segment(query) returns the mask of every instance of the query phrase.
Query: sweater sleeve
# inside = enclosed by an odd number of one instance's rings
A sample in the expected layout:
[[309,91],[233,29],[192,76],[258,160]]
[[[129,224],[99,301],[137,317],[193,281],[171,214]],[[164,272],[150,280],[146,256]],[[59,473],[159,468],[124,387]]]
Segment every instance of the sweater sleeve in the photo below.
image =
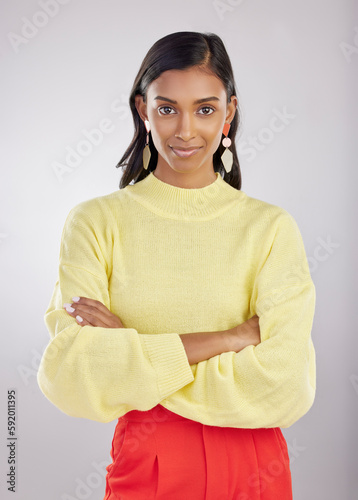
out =
[[259,316],[261,343],[256,346],[250,345],[237,353],[233,351],[223,353],[197,364],[194,382],[177,393],[168,397],[169,409],[179,394],[184,394],[197,404],[197,413],[204,412],[210,425],[250,428],[271,427],[289,427],[307,412],[313,404],[316,386],[316,377],[315,352],[311,337],[315,306],[315,287],[311,278],[302,238],[296,223],[290,213],[283,211],[267,244],[262,243],[263,249],[252,291],[249,318],[255,314]]
[[[72,296],[82,296],[99,300],[110,310],[108,252],[103,241],[110,240],[109,230],[104,222],[101,230],[107,232],[100,235],[85,208],[89,206],[85,201],[71,209],[66,219],[61,239],[58,276],[49,305],[45,313],[44,320],[50,336],[50,341],[43,354],[37,375],[38,385],[45,396],[57,407],[69,416],[80,417],[102,422],[109,422],[133,409],[145,411],[153,407],[166,397],[192,381],[194,377],[181,339],[177,333],[141,334],[134,328],[107,328],[79,325],[63,308],[63,303],[72,301]],[[108,241],[108,248],[113,243]]]

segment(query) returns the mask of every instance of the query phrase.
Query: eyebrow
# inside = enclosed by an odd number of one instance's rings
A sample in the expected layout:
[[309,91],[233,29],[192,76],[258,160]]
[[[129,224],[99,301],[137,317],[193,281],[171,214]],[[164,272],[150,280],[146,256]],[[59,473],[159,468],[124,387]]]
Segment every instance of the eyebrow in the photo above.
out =
[[[198,104],[209,101],[220,101],[220,99],[218,97],[214,96],[209,96],[211,97],[202,98],[195,101],[194,100],[194,104]],[[156,100],[161,100],[166,101],[170,103],[177,104],[177,101],[164,97],[160,96],[157,96],[153,99]]]

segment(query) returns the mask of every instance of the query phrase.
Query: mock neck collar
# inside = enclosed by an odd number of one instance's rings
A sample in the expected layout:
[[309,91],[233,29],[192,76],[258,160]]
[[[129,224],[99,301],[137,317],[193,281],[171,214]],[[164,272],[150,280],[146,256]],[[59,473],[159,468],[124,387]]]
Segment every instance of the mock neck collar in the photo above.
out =
[[156,177],[152,171],[142,180],[134,184],[127,185],[125,189],[127,194],[150,210],[165,217],[186,220],[203,220],[212,218],[218,216],[229,208],[235,203],[239,202],[246,196],[244,192],[233,187],[222,178],[219,172],[215,172],[216,176],[216,180],[206,186],[199,188],[184,188],[175,186],[164,182]]

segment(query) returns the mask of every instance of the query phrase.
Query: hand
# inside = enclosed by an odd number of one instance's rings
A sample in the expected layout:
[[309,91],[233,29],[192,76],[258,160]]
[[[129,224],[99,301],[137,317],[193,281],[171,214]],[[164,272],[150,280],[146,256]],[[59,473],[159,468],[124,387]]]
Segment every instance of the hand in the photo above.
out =
[[79,297],[79,300],[72,303],[65,303],[63,306],[68,313],[69,314],[74,317],[79,325],[84,326],[88,325],[92,326],[110,328],[124,328],[120,318],[109,311],[107,307],[99,301],[84,297]]
[[258,345],[261,341],[259,323],[259,317],[255,315],[246,321],[230,330],[231,342],[232,350],[238,352],[250,345]]

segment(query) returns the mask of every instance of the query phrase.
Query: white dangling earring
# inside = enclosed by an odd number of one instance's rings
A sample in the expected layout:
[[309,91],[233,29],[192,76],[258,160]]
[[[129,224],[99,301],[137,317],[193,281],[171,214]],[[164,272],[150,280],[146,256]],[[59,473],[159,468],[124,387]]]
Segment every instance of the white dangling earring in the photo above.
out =
[[221,160],[227,173],[231,171],[233,163],[233,156],[232,152],[228,149],[230,147],[232,143],[231,139],[227,136],[229,132],[230,128],[230,123],[225,123],[223,130],[223,134],[226,136],[222,141],[222,145],[226,148],[224,152],[221,156]]
[[145,120],[145,125],[147,132],[146,140],[146,144],[143,150],[143,168],[147,170],[150,161],[151,155],[151,153],[149,145],[149,140],[150,124],[148,120]]

